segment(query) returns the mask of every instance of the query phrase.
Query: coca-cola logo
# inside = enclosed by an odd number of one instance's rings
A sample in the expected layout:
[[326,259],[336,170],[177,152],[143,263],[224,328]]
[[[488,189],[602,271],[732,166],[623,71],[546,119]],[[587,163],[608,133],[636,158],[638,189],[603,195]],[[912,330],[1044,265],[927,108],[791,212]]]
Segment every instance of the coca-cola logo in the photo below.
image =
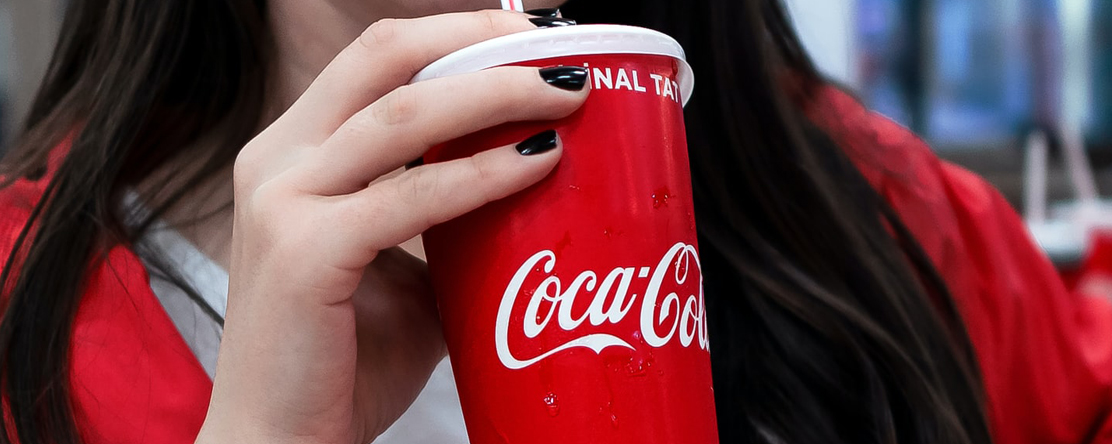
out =
[[[609,333],[592,332],[592,327],[621,323],[631,313],[638,317],[640,336],[649,347],[660,348],[674,340],[684,347],[695,345],[706,351],[708,344],[701,267],[696,247],[683,243],[677,243],[669,249],[654,267],[616,267],[600,280],[599,275],[590,270],[583,271],[567,284],[553,273],[558,258],[552,250],[540,251],[525,261],[512,277],[501,300],[496,322],[495,340],[498,357],[504,366],[512,370],[522,369],[563,351],[580,347],[587,348],[598,354],[608,347],[636,348],[624,339]],[[535,339],[547,329],[555,328],[568,332],[583,331],[581,335],[539,355],[523,357],[510,349],[510,334],[521,334],[526,340]],[[511,332],[512,311],[522,303],[526,305],[521,328]],[[576,312],[576,299],[590,297],[590,304],[581,312]],[[535,282],[541,279],[536,287],[522,288],[527,281]],[[635,284],[646,280],[645,287]],[[637,288],[643,288],[643,293],[637,294]],[[676,289],[662,295],[668,288]]]

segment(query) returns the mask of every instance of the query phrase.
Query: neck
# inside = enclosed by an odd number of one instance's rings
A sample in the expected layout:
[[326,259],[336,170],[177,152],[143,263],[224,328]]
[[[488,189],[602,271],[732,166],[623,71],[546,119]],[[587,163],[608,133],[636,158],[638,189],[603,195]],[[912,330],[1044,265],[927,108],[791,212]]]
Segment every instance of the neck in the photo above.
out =
[[276,54],[273,77],[274,93],[267,107],[273,119],[290,106],[302,94],[325,67],[342,49],[355,40],[367,26],[382,17],[372,11],[365,5],[357,5],[366,2],[283,0],[270,1],[270,23],[273,31]]

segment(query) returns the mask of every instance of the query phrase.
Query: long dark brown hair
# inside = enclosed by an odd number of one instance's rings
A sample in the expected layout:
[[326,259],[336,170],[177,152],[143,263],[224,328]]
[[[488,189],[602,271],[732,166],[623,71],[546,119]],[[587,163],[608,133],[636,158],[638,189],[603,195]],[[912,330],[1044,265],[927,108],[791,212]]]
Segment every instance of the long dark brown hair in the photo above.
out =
[[[808,121],[783,87],[785,70],[812,86],[823,82],[804,53],[778,0],[616,0],[601,2],[575,0],[566,14],[587,21],[637,24],[663,30],[682,41],[698,74],[699,92],[686,109],[711,332],[716,397],[722,443],[990,443],[980,381],[967,335],[945,285],[903,225],[831,140]],[[167,195],[151,216],[156,217],[191,187],[231,164],[237,150],[253,135],[261,117],[269,46],[264,0],[103,0],[72,3],[51,69],[15,151],[4,162],[6,178],[46,181],[44,198],[37,204],[0,278],[0,288],[10,288],[0,328],[0,382],[12,420],[0,439],[28,444],[80,443],[68,389],[70,333],[87,269],[110,246],[133,241],[143,231],[119,220],[122,194],[178,156],[204,156],[203,167]],[[69,134],[73,141],[57,170],[47,168],[48,155]],[[194,149],[202,136],[216,149]]]
[[[19,236],[0,277],[0,288],[7,289],[0,329],[0,384],[11,420],[0,422],[0,441],[27,444],[74,444],[82,441],[75,423],[69,383],[71,335],[82,288],[91,263],[96,263],[111,246],[130,242],[189,189],[231,165],[239,148],[255,134],[261,120],[269,37],[263,0],[93,0],[70,2],[53,59],[15,148],[5,159],[2,170],[7,185],[19,179],[44,181],[44,192]],[[178,189],[160,190],[160,202],[143,221],[122,221],[123,195],[171,161],[188,156],[202,166],[183,178]],[[68,150],[59,165],[49,165],[48,158],[59,149]]]
[[574,0],[564,8],[568,16],[589,22],[614,22],[651,27],[673,35],[683,44],[696,74],[697,91],[686,110],[700,248],[703,259],[718,421],[722,443],[844,444],[979,444],[991,442],[980,375],[967,333],[946,285],[903,223],[854,166],[842,149],[805,117],[801,102],[828,86],[803,49],[780,0],[613,0],[605,2]]

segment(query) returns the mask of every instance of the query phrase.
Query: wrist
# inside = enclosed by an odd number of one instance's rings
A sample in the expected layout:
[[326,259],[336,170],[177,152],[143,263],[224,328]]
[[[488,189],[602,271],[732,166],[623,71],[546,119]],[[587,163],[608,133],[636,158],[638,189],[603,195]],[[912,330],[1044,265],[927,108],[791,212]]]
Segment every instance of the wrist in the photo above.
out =
[[229,421],[218,420],[214,421],[206,419],[194,443],[199,444],[317,444],[304,440],[298,441],[277,437],[272,433],[267,433],[259,427],[255,427],[243,422],[234,424]]
[[210,413],[210,417],[206,419],[193,444],[319,444],[337,441],[313,436],[302,436],[291,433],[283,433],[272,427],[265,426],[240,419],[233,420],[225,417],[213,418]]

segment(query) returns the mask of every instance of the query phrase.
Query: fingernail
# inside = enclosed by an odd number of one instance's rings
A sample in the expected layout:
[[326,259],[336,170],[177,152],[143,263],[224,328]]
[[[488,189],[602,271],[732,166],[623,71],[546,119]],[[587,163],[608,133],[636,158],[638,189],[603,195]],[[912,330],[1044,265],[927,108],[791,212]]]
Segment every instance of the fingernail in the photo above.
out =
[[558,136],[556,130],[548,130],[531,137],[522,142],[516,146],[516,150],[522,155],[529,156],[541,154],[552,150],[558,146]]
[[578,23],[574,20],[550,17],[535,17],[528,20],[538,27],[544,28],[572,26]]
[[586,69],[582,67],[572,66],[558,66],[540,69],[540,75],[548,84],[558,88],[570,91],[581,91],[585,86],[587,82],[588,73]]
[[560,17],[560,10],[557,8],[543,8],[539,9],[534,9],[525,11],[526,14],[538,17],[542,17],[555,18]]

